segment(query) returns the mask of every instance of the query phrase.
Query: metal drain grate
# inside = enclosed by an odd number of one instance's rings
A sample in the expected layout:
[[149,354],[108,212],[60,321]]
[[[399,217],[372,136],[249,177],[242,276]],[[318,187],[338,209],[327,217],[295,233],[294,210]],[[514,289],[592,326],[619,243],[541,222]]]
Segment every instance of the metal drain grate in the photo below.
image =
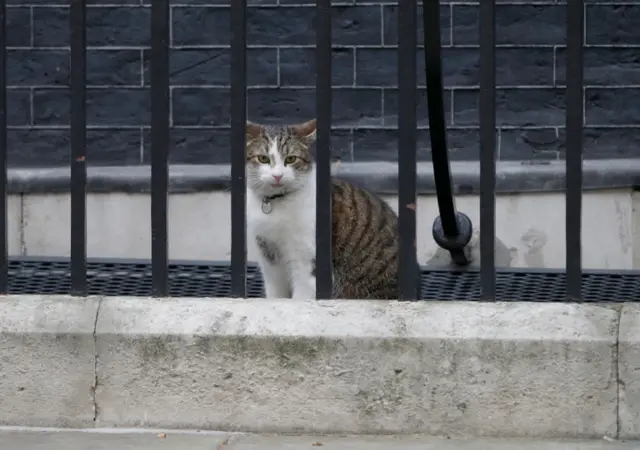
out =
[[[565,274],[560,271],[530,269],[526,270],[511,269],[507,271],[499,271],[496,275],[496,300],[501,301],[561,302],[565,301]],[[640,271],[619,271],[613,272],[591,271],[583,273],[582,282],[582,299],[586,302],[640,302]],[[421,298],[427,300],[480,300],[481,292],[480,273],[476,271],[467,271],[463,272],[440,270],[423,270],[421,278]]]
[[[151,264],[145,261],[109,260],[88,260],[88,277],[89,295],[114,296],[151,296]],[[11,260],[9,266],[9,294],[68,294],[70,286],[69,261],[65,259],[22,258]],[[169,266],[170,296],[175,297],[228,297],[230,293],[230,265],[226,262],[174,262]],[[559,271],[529,271],[514,269],[497,273],[497,300],[511,301],[564,302],[565,274]],[[421,298],[427,300],[468,300],[475,301],[480,299],[480,277],[477,271],[424,270],[421,276]],[[640,272],[630,271],[606,272],[586,272],[583,276],[583,300],[587,302],[640,302]],[[263,286],[258,267],[250,264],[247,276],[248,296],[254,298],[263,296]]]

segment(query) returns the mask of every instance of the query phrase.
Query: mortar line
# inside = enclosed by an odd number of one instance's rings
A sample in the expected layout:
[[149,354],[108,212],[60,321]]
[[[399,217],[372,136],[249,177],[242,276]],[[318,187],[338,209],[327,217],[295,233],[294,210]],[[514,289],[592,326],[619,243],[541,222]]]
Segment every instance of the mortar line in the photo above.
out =
[[96,313],[94,323],[93,335],[94,353],[94,377],[92,389],[92,400],[94,412],[93,423],[96,424],[98,415],[98,408],[96,394],[97,389],[98,385],[98,377],[97,370],[98,360],[97,337],[97,326],[101,307],[103,299],[103,297],[98,297],[98,304],[96,309]]

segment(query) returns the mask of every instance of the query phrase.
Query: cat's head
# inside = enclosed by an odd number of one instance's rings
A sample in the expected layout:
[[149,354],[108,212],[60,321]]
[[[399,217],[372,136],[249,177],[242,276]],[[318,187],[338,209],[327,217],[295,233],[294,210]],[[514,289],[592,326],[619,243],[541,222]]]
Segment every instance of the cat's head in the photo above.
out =
[[316,119],[301,124],[280,126],[262,125],[248,122],[246,130],[246,160],[247,188],[262,195],[274,195],[296,191],[307,185],[311,178],[313,163],[311,147],[316,135]]

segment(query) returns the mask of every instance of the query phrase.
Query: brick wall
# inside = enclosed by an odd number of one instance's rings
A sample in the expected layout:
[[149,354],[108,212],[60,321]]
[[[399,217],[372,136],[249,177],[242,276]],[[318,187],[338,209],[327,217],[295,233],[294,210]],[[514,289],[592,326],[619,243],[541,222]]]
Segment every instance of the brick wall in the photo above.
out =
[[[498,5],[497,24],[499,154],[501,159],[559,158],[563,157],[565,5],[555,1],[512,1]],[[10,162],[12,166],[66,165],[68,161],[69,55],[68,9],[64,0],[10,0],[8,11],[8,82]],[[149,162],[149,83],[148,64],[150,0],[89,0],[88,109],[90,164],[136,164]],[[334,154],[344,160],[395,160],[397,105],[396,72],[397,18],[393,1],[334,1]],[[224,0],[175,0],[172,9],[171,93],[172,109],[172,163],[228,162],[229,116],[229,12]],[[640,1],[586,1],[586,125],[586,158],[630,157],[638,154],[640,106]],[[249,0],[248,22],[249,114],[252,121],[304,121],[314,116],[314,5],[306,0]],[[449,1],[441,4],[446,110],[453,159],[477,160],[478,2]],[[419,158],[429,158],[425,89],[421,89],[419,110],[420,130]],[[424,85],[423,53],[418,56],[420,85]]]

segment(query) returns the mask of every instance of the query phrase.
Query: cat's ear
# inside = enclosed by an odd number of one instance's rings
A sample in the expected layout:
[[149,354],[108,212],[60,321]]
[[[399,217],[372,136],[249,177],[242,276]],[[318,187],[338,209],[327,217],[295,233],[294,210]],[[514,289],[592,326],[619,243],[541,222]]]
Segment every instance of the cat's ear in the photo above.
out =
[[253,140],[257,138],[261,135],[264,130],[264,127],[258,124],[247,122],[246,127],[246,141],[248,142]]
[[315,141],[316,137],[316,118],[301,124],[291,126],[291,128],[298,138],[303,141],[310,144],[311,142]]

